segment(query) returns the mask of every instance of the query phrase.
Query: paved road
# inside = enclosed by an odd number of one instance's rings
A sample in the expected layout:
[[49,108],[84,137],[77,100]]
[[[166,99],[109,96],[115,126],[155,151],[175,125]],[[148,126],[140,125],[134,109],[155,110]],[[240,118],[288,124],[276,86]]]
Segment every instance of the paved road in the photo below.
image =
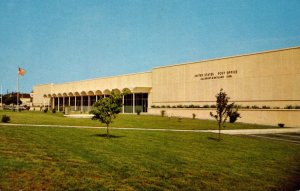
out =
[[[274,129],[251,129],[231,130],[222,130],[221,132],[222,134],[239,135],[249,135],[268,134],[289,133],[300,133],[300,128],[278,128]],[[187,130],[167,129],[158,129],[138,128],[122,128],[110,127],[110,129],[127,130],[151,131],[162,131],[183,132],[193,132],[197,133],[206,132],[218,133],[218,130]],[[4,123],[0,123],[0,125],[5,126],[20,126],[41,127],[55,127],[72,128],[76,128],[97,129],[104,129],[107,127],[102,127],[82,126],[75,126],[55,125],[45,125],[25,124],[18,124]]]

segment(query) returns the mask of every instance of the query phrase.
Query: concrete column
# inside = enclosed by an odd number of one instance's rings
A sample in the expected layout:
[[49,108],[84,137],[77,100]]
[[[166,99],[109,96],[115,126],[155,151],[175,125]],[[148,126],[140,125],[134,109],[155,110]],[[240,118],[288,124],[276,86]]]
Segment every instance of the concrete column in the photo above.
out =
[[88,111],[90,111],[90,96],[88,96]]
[[71,104],[70,96],[69,97],[69,108],[71,105],[70,102]]
[[65,108],[65,97],[63,97],[63,108]]
[[83,112],[83,96],[81,96],[81,112]]
[[60,98],[58,96],[58,111],[60,111]]
[[74,96],[75,100],[75,112],[77,109],[76,100],[76,96]]
[[52,109],[56,108],[55,107],[55,97],[53,97],[52,100],[52,105],[53,105]]
[[135,113],[135,93],[133,93],[133,113]]
[[122,95],[122,113],[125,113],[124,100],[124,95]]
[[96,94],[96,103],[98,100],[98,96]]

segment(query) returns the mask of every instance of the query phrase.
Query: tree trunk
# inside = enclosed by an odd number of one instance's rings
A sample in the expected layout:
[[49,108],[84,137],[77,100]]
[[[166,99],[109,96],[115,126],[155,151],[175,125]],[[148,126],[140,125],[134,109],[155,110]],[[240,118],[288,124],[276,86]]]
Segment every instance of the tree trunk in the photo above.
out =
[[218,126],[219,124],[219,138],[218,138],[220,142],[221,138],[221,124],[219,122]]
[[107,137],[109,137],[109,124],[107,124]]

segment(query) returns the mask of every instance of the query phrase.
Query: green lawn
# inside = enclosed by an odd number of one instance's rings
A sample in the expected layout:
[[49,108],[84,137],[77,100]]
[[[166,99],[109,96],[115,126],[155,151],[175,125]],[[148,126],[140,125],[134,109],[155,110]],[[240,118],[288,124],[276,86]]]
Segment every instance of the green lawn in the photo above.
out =
[[137,131],[111,130],[114,137],[109,139],[102,135],[106,130],[92,129],[60,128],[8,127],[0,125],[0,190],[109,190],[251,190],[255,191],[264,190],[296,190],[296,184],[300,182],[300,146],[287,143],[270,141],[243,137],[223,135],[223,141],[219,142],[215,140],[216,134],[199,133]]
[[[138,115],[127,114],[123,115],[121,114],[117,116],[117,117],[111,125],[111,126],[116,127],[141,128],[152,128],[175,129],[195,129],[199,130],[204,129],[217,129],[217,125],[216,121],[212,120],[204,120],[182,119],[180,120],[177,118],[162,117],[158,116],[142,115],[138,116]],[[5,114],[11,116],[11,123],[24,124],[36,124],[59,125],[87,126],[106,126],[98,121],[93,120],[89,119],[76,119],[68,118],[64,117],[62,113],[58,113],[54,114],[50,113],[24,111],[20,112],[4,111],[0,111],[0,117]],[[226,129],[250,129],[273,128],[279,128],[272,126],[256,125],[252,124],[236,123],[232,124],[228,123],[226,125]]]

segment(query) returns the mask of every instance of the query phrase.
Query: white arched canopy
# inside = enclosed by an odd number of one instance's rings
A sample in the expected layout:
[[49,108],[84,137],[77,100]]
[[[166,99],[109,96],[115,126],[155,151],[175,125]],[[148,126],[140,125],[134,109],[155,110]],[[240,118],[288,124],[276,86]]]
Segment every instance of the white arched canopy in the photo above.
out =
[[85,96],[88,94],[84,91],[83,90],[80,94],[80,95]]
[[93,91],[88,91],[87,95],[92,96],[90,95],[95,95]]
[[111,93],[112,92],[113,92],[117,94],[120,94],[122,92],[118,89],[112,89]]
[[102,95],[102,92],[100,90],[96,90],[95,93],[95,95]]
[[103,94],[108,95],[112,94],[111,93],[111,91],[107,89],[103,91]]

